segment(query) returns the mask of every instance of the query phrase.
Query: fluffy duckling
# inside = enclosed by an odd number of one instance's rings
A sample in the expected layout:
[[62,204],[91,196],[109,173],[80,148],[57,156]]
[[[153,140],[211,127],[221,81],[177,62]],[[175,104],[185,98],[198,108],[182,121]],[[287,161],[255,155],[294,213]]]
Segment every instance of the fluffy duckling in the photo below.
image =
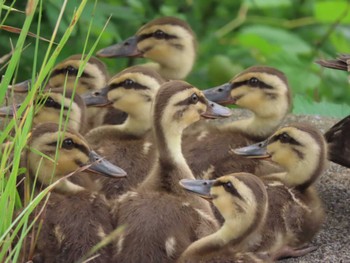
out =
[[269,158],[284,168],[286,172],[280,173],[275,173],[259,177],[266,183],[269,200],[269,212],[267,216],[267,226],[263,236],[263,244],[259,249],[273,251],[279,255],[275,257],[294,256],[299,256],[311,250],[308,248],[297,249],[306,245],[314,236],[319,230],[324,220],[324,212],[322,204],[313,185],[315,181],[322,173],[325,168],[327,160],[327,145],[321,133],[316,129],[306,124],[299,123],[286,126],[280,129],[264,142],[234,150],[236,154],[247,156],[253,158]]
[[[73,90],[76,80],[79,69],[84,59],[81,54],[77,54],[71,56],[59,63],[53,68],[51,73],[48,79],[48,84],[46,89],[53,89],[57,88],[62,89],[65,85],[68,90]],[[76,86],[76,92],[81,95],[87,92],[101,89],[105,86],[109,78],[108,74],[107,69],[104,63],[98,59],[94,57],[90,57],[85,66],[81,76],[78,80]],[[27,92],[30,86],[31,82],[29,80],[16,84],[11,87],[15,92]]]
[[246,156],[252,158],[271,158],[272,161],[277,163],[285,169],[285,172],[277,173],[264,176],[264,178],[280,181],[289,187],[295,187],[301,190],[306,189],[314,183],[326,167],[327,161],[327,144],[322,134],[315,128],[309,125],[301,123],[294,123],[280,129],[265,141],[260,143],[234,150],[236,154]]
[[202,263],[208,262],[212,263],[217,262],[237,262],[257,262],[270,262],[267,254],[249,252],[253,243],[259,243],[261,236],[261,230],[265,224],[265,220],[268,209],[268,198],[265,186],[261,180],[253,174],[243,173],[239,173],[221,177],[215,180],[181,180],[180,185],[187,190],[212,201],[224,218],[224,223],[218,231],[194,242],[183,252],[177,263],[203,262]]
[[[98,59],[94,57],[90,57],[85,66],[83,72],[81,76],[78,80],[76,87],[76,92],[81,95],[87,92],[100,89],[104,87],[109,79],[107,70],[106,66],[103,62]],[[81,54],[76,54],[69,57],[56,65],[53,69],[49,78],[48,86],[55,88],[60,88],[66,85],[67,89],[73,90],[75,84],[79,68],[81,66],[83,58]]]
[[[33,120],[33,125],[35,126],[41,123],[50,122],[59,123],[61,116],[61,109],[62,111],[62,118],[65,122],[67,119],[67,127],[84,135],[87,127],[86,120],[86,109],[85,104],[83,100],[78,94],[74,94],[74,98],[72,91],[67,90],[65,92],[61,89],[55,89],[50,91],[44,91],[42,95],[40,95],[36,98],[35,105],[35,114]],[[15,108],[19,108],[21,106],[20,104],[16,106],[9,106],[0,108],[0,117],[13,116],[15,115]]]
[[[130,175],[125,179],[114,182],[106,178],[100,178],[103,187],[102,191],[106,194],[107,198],[111,198],[124,192],[135,186],[143,180],[149,171],[156,157],[156,152],[151,132],[152,124],[152,119],[151,107],[157,92],[160,86],[164,81],[158,73],[142,66],[135,66],[127,69],[112,77],[105,91],[109,101],[113,103],[113,107],[127,113],[128,117],[124,123],[119,125],[104,125],[91,130],[85,137],[95,150],[105,156],[111,161],[121,166]],[[90,98],[84,97],[91,104],[105,104],[104,97],[97,96]]]
[[324,67],[334,69],[346,71],[350,72],[350,66],[349,68],[350,62],[350,55],[348,54],[340,54],[336,59],[326,60],[318,60],[315,62]]
[[[103,239],[112,229],[112,223],[109,216],[109,207],[105,199],[95,192],[88,191],[86,187],[89,183],[89,178],[77,178],[77,182],[70,181],[65,176],[86,165],[90,165],[89,171],[115,177],[123,177],[127,174],[121,169],[104,160],[100,160],[100,156],[93,152],[83,137],[74,131],[68,129],[64,132],[59,130],[59,125],[52,123],[45,123],[36,127],[32,132],[29,144],[30,148],[25,156],[30,177],[35,178],[39,183],[38,188],[55,183],[54,191],[50,196],[44,211],[41,215],[42,224],[37,242],[36,252],[36,259],[43,262],[75,262],[87,254],[91,248]],[[105,247],[100,250],[101,254],[92,261],[94,262],[107,262],[109,258],[109,248]],[[45,157],[37,152],[43,153]],[[56,159],[56,149],[58,154]]]
[[158,158],[148,176],[135,191],[130,191],[121,196],[112,210],[116,217],[117,224],[126,226],[125,232],[115,243],[113,262],[174,262],[190,243],[210,233],[216,229],[216,223],[208,203],[200,198],[186,193],[177,183],[182,179],[195,179],[181,152],[181,137],[184,128],[204,117],[226,116],[231,114],[230,110],[217,105],[213,107],[208,102],[201,91],[183,81],[171,81],[163,84],[158,91],[153,108],[153,130],[158,152]]
[[216,178],[229,173],[243,171],[258,174],[263,174],[279,168],[262,161],[251,160],[243,158],[234,154],[233,149],[266,139],[269,136],[277,129],[291,108],[291,99],[290,92],[287,80],[283,73],[271,67],[259,66],[254,66],[244,71],[233,78],[229,83],[204,91],[205,96],[210,100],[222,104],[234,104],[251,111],[254,115],[247,119],[239,120],[231,122],[226,122],[220,125],[206,127],[195,139],[193,136],[186,136],[183,141],[184,155],[193,173],[198,177],[207,179],[210,178]]
[[350,125],[350,116],[348,116],[343,119],[330,128],[324,135],[328,144],[328,159],[331,161],[346,167],[350,168],[350,141],[349,137]]
[[[84,59],[80,53],[69,57],[56,65],[53,69],[48,79],[48,82],[45,90],[63,89],[65,86],[67,90],[72,91],[75,86],[77,94],[82,95],[91,92],[97,91],[105,87],[109,78],[106,66],[102,61],[94,57],[90,57],[86,64],[82,73],[77,82],[76,80],[78,72]],[[117,124],[123,123],[126,117],[125,113],[120,111],[90,107],[87,110],[88,129],[100,126],[104,123]],[[17,92],[27,92],[30,85],[30,81],[26,81],[12,87]]]
[[196,38],[194,33],[188,24],[184,21],[174,17],[162,17],[153,20],[140,28],[135,35],[118,44],[106,48],[98,51],[97,56],[102,57],[141,57],[148,58],[156,63],[148,63],[144,65],[157,71],[164,79],[184,79],[192,69],[196,56]]

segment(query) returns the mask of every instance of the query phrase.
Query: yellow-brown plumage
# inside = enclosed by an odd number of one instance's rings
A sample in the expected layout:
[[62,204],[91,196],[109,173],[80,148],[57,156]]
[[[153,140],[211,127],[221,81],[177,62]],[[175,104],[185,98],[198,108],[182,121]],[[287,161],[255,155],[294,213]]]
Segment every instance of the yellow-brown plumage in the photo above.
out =
[[150,59],[156,63],[147,63],[146,66],[155,70],[165,79],[183,79],[188,75],[192,68],[196,57],[196,38],[194,33],[188,24],[183,20],[173,17],[162,17],[153,20],[140,28],[134,36],[127,39],[123,42],[101,50],[97,54],[97,56],[104,57],[133,57],[138,56]]

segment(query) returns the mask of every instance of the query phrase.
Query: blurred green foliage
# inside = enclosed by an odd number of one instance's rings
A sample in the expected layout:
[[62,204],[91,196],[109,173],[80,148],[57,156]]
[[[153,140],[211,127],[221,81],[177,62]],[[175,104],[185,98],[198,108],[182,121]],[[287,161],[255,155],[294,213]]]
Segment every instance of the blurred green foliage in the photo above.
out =
[[[326,101],[350,104],[350,92],[348,80],[348,73],[329,69],[323,69],[313,62],[320,58],[333,58],[339,53],[350,53],[350,8],[348,0],[242,0],[238,1],[226,0],[219,1],[170,0],[166,1],[154,0],[99,0],[94,12],[95,1],[90,0],[86,7],[76,30],[61,53],[60,60],[70,55],[82,52],[90,21],[94,19],[90,39],[91,47],[110,15],[112,17],[102,37],[97,49],[113,44],[134,34],[141,25],[156,17],[163,16],[176,16],[186,20],[197,34],[199,46],[198,59],[193,71],[187,80],[200,88],[207,88],[227,81],[240,71],[252,65],[261,64],[275,67],[286,73],[295,95],[307,95],[309,99],[303,101]],[[48,38],[53,32],[63,0],[44,0],[43,5],[43,20],[40,36]],[[31,77],[32,69],[34,38],[27,38],[27,44],[32,43],[23,53],[17,78],[17,82]],[[11,39],[14,43],[19,35],[0,30],[0,57],[11,51]],[[63,20],[58,29],[58,38],[61,37],[69,24],[69,19],[80,0],[68,0]],[[120,59],[105,59],[111,74],[114,74],[132,63],[142,63],[141,59],[136,60]],[[11,12],[6,21],[7,25],[21,28],[25,17],[24,14]],[[26,1],[17,1],[13,7],[25,11]],[[30,32],[38,33],[34,22]],[[48,44],[41,40],[41,47],[45,50]],[[5,1],[10,6],[12,1]],[[6,15],[3,9],[1,16]]]

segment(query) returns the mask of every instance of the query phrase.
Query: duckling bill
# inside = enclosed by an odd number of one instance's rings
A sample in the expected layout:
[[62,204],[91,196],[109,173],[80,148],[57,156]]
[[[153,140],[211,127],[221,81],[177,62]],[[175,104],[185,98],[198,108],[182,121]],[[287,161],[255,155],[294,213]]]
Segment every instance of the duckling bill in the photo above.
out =
[[97,56],[102,57],[108,58],[119,57],[142,57],[142,52],[137,49],[137,45],[139,38],[138,36],[132,36],[122,42],[103,49],[97,52]]

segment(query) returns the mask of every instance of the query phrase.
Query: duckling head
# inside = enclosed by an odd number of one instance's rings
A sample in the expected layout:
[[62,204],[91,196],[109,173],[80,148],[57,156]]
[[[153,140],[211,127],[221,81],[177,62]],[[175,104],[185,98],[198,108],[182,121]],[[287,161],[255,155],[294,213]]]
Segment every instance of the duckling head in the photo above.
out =
[[148,114],[146,115],[151,116],[151,105],[160,86],[164,81],[158,73],[150,69],[140,66],[135,66],[124,70],[115,76],[109,81],[107,89],[108,89],[107,94],[108,100],[112,102],[114,108],[121,110],[132,116]]
[[[95,57],[91,57],[87,62],[79,79],[76,85],[76,92],[81,95],[89,91],[101,89],[106,85],[108,77],[107,69],[104,63]],[[75,84],[79,69],[83,62],[84,57],[81,55],[74,55],[69,57],[54,67],[50,76],[48,83],[50,87],[55,88],[61,88],[65,86],[70,90],[73,90]]]
[[283,181],[290,186],[297,186],[302,188],[306,188],[313,183],[322,172],[325,169],[327,157],[327,145],[323,136],[317,129],[309,125],[301,123],[296,123],[287,126],[280,129],[265,141],[260,143],[235,150],[235,154],[247,156],[253,158],[269,158],[284,168],[287,172]]
[[160,123],[162,127],[166,127],[166,130],[176,133],[181,134],[183,130],[191,124],[203,118],[211,118],[228,117],[233,113],[229,109],[207,100],[202,91],[184,81],[175,80],[164,83],[160,88],[156,96],[155,102],[153,106],[154,124],[156,128]]
[[[38,125],[33,131],[29,143],[30,148],[27,152],[26,159],[30,174],[34,176],[37,175],[39,180],[42,184],[47,185],[58,180],[67,175],[86,165],[90,165],[87,170],[94,173],[98,173],[106,176],[115,177],[122,177],[126,176],[125,171],[105,160],[91,149],[83,137],[75,131],[71,130],[61,131],[59,125],[54,123],[45,123]],[[64,192],[74,192],[82,190],[80,186],[74,184],[64,179],[61,184],[58,184],[56,188]]]
[[214,88],[205,91],[206,98],[221,104],[234,104],[251,111],[256,115],[262,118],[270,118],[276,116],[276,115],[281,116],[279,119],[283,118],[289,111],[291,107],[291,95],[287,79],[281,71],[270,67],[262,66],[254,66],[247,69],[234,77],[230,82]]
[[220,177],[215,180],[194,180],[184,179],[180,181],[180,185],[187,190],[197,194],[212,201],[226,221],[224,225],[234,227],[233,231],[221,231],[222,238],[227,242],[235,239],[239,240],[240,237],[247,236],[261,226],[267,212],[267,206],[268,202],[267,197],[267,193],[264,185],[260,179],[253,174],[245,173],[237,173]]
[[166,79],[184,79],[192,69],[196,56],[196,38],[194,33],[188,24],[184,21],[174,17],[162,17],[151,21],[139,29],[135,35],[120,43],[101,50],[97,54],[97,56],[104,57],[117,57],[140,56],[150,59],[160,65],[155,69]]
[[[33,124],[36,125],[47,122],[59,123],[62,115],[63,121],[68,120],[67,127],[78,132],[84,129],[86,118],[86,108],[83,100],[78,94],[74,94],[74,98],[72,91],[67,90],[64,94],[62,89],[54,89],[50,91],[46,91],[42,94],[37,97],[35,101],[35,114],[33,120]],[[11,116],[15,115],[15,111],[13,106],[6,107],[0,108],[0,117]],[[15,108],[19,108],[20,104],[15,107]]]

